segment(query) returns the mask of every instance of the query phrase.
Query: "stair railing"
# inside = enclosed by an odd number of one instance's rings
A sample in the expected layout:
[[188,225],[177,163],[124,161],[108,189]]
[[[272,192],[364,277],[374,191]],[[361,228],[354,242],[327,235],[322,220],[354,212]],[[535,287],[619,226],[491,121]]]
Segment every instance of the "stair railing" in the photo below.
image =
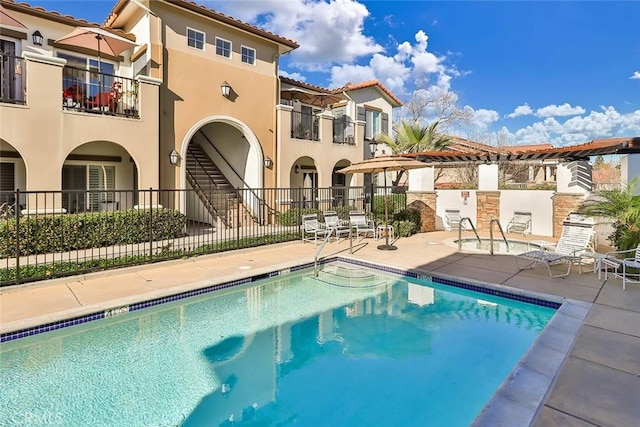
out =
[[505,243],[506,247],[506,251],[509,252],[509,243],[503,231],[503,229],[498,218],[493,218],[490,222],[490,228],[489,226],[490,236],[490,254],[494,256],[494,250],[493,227],[493,223],[497,224],[499,230]]
[[470,218],[471,217],[464,217],[459,221],[458,228],[458,251],[462,250],[462,238],[461,232],[463,223],[465,220],[468,222],[472,229],[478,242],[478,247],[482,246],[481,245],[481,240],[473,223]]
[[[224,162],[228,168],[232,171],[242,184],[244,189],[248,189],[250,192],[258,202],[259,206],[266,208],[268,214],[275,214],[276,210],[265,202],[264,198],[260,197],[252,187],[247,184],[241,176],[224,156],[217,148],[201,129],[197,132],[206,140],[213,149],[220,157]],[[262,218],[260,222],[264,222],[264,218]],[[262,209],[259,209],[258,212],[262,212]]]

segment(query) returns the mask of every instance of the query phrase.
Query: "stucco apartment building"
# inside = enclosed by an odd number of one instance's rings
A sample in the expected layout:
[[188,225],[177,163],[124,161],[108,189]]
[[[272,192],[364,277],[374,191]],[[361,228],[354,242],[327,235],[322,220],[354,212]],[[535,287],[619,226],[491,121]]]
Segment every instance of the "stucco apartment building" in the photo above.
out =
[[[392,109],[402,105],[399,99],[379,82],[346,83],[343,87],[331,90],[278,76],[279,57],[299,47],[296,42],[196,4],[181,0],[118,0],[102,26],[10,0],[1,0],[3,19],[0,28],[0,48],[2,52],[2,92],[0,102],[0,189],[7,204],[15,191],[75,190],[80,193],[95,190],[196,189],[207,184],[225,188],[247,188],[349,185],[363,185],[363,176],[346,177],[334,171],[370,156],[368,140],[391,128]],[[100,200],[88,198],[64,197],[47,206],[69,212],[101,209]],[[71,37],[88,26],[89,43],[99,35],[98,50]],[[119,51],[109,53],[106,44],[112,37],[122,44]],[[28,211],[35,201],[25,196],[17,203]],[[174,206],[188,206],[186,192]],[[135,197],[135,193],[113,193],[116,197]]]

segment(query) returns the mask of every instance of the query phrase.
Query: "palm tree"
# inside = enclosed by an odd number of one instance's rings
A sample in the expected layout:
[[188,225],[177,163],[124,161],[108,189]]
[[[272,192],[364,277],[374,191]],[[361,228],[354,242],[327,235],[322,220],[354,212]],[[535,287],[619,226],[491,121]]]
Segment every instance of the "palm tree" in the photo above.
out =
[[[379,135],[379,142],[383,143],[390,147],[393,154],[402,154],[426,151],[441,151],[448,147],[452,141],[449,136],[442,134],[437,131],[440,122],[436,121],[428,126],[422,126],[416,122],[411,122],[403,121],[395,127],[395,137],[385,134]],[[393,182],[393,186],[397,186],[405,171],[400,171]]]
[[618,250],[626,250],[635,248],[640,242],[640,195],[636,195],[635,190],[638,179],[634,178],[624,188],[617,190],[604,190],[595,192],[579,207],[579,212],[587,216],[593,217],[608,218],[613,222],[614,232],[609,238]]

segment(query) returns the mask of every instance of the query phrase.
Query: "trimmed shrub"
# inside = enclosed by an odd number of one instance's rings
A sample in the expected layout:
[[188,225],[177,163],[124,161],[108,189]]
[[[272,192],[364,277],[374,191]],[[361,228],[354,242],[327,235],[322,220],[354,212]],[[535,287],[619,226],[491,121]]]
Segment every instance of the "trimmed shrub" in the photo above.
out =
[[154,241],[181,237],[187,222],[186,216],[177,211],[169,209],[156,209],[152,210],[133,210],[62,215],[36,215],[21,217],[18,224],[14,218],[0,224],[0,257],[15,257],[17,252],[21,256],[86,249],[121,244],[131,244],[154,240]]

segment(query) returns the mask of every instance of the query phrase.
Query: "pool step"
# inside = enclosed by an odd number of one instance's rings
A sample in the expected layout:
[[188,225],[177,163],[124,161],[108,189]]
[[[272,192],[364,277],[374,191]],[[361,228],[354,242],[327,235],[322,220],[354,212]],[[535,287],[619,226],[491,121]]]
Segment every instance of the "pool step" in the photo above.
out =
[[326,265],[318,272],[318,276],[314,279],[324,283],[339,287],[368,289],[388,284],[388,280],[371,271],[371,270],[339,263]]

